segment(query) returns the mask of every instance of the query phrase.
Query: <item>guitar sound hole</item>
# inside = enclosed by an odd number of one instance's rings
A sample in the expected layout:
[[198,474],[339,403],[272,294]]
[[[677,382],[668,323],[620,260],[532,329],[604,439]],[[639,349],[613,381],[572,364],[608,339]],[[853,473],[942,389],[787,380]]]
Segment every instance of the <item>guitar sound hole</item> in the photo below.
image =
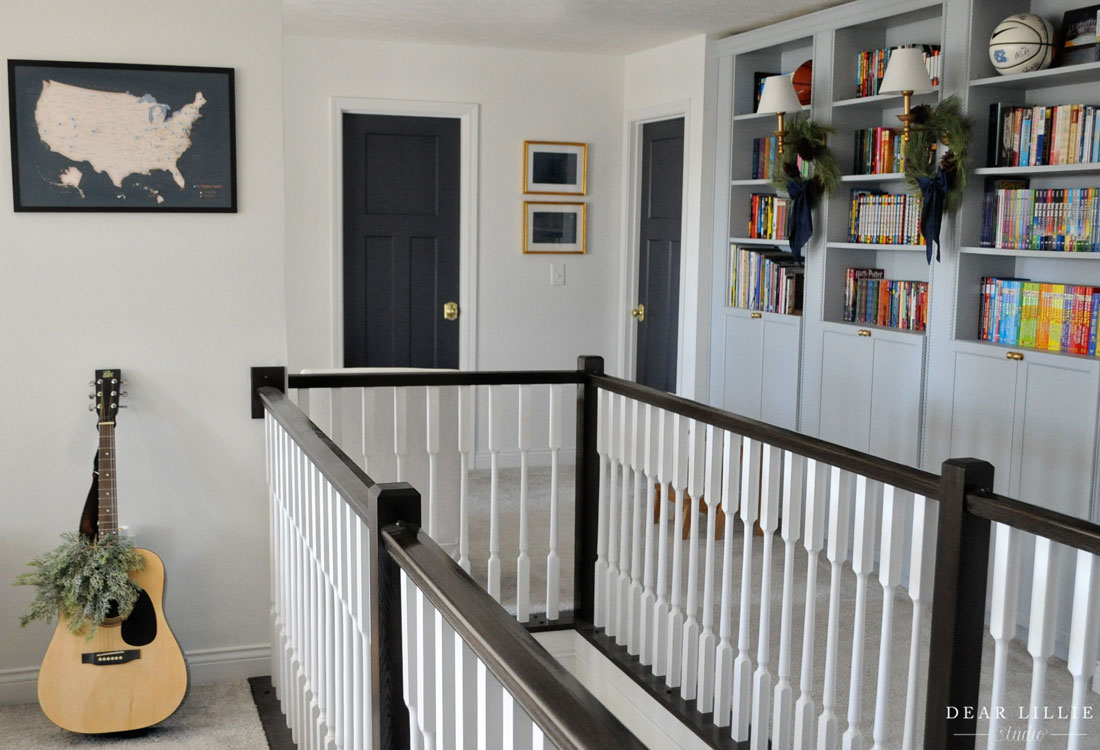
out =
[[129,617],[121,623],[121,637],[129,645],[137,647],[147,645],[155,639],[157,632],[157,625],[156,614],[151,599],[144,590],[140,592],[134,608]]

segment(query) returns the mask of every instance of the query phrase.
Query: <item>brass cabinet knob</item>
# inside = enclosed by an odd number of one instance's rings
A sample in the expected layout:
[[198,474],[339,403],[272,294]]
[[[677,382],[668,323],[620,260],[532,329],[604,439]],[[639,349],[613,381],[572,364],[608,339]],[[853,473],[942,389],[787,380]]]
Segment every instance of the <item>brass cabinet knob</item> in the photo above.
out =
[[872,334],[870,330],[862,328],[857,330],[857,334],[862,337],[870,337]]
[[644,304],[639,304],[638,306],[632,309],[632,316],[636,318],[637,322],[644,322],[645,318],[645,308]]
[[1005,354],[1007,359],[1018,361],[1022,361],[1024,358],[1023,352],[1014,351],[1010,351]]
[[753,319],[761,319],[762,317],[762,313],[758,312],[754,312],[750,313],[750,318]]
[[456,302],[451,301],[445,303],[443,307],[443,317],[447,320],[456,320],[459,316],[459,308]]

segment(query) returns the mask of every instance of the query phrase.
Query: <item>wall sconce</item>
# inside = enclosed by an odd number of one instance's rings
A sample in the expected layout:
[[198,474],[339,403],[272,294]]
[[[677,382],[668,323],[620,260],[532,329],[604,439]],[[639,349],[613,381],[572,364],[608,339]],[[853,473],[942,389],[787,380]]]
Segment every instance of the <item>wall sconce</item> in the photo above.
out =
[[902,93],[904,113],[897,117],[904,123],[903,142],[908,142],[910,137],[911,116],[911,96],[915,93],[925,93],[933,91],[934,87],[928,74],[923,52],[919,47],[896,48],[891,54],[884,76],[878,91],[883,94]]
[[787,75],[776,75],[765,78],[757,113],[773,113],[777,115],[778,129],[775,133],[777,137],[777,151],[781,156],[783,149],[784,113],[802,112],[802,106],[795,91],[791,77]]

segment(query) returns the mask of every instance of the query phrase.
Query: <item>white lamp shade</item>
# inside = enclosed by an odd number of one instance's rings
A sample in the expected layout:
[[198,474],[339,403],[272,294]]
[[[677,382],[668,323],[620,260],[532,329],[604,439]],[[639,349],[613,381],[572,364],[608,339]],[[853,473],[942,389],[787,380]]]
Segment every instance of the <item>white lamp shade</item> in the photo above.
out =
[[898,48],[891,52],[885,74],[879,87],[879,93],[899,93],[905,91],[917,93],[929,92],[935,89],[928,74],[923,52],[920,48]]
[[759,113],[781,113],[798,112],[802,110],[802,106],[795,91],[791,77],[787,75],[776,75],[765,78],[763,89],[757,111]]

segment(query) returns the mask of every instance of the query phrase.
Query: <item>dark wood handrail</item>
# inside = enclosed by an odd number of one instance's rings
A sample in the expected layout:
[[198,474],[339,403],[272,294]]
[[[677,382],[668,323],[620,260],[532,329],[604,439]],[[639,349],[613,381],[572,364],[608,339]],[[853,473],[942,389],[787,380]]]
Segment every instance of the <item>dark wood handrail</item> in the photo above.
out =
[[619,378],[605,375],[590,376],[598,387],[731,432],[849,471],[933,499],[939,496],[940,476],[844,447],[769,424],[737,415],[662,391]]
[[292,374],[288,376],[288,387],[297,389],[320,388],[369,387],[494,385],[561,384],[581,384],[585,375],[575,370],[529,371],[462,371],[440,370],[436,371],[358,373],[328,373]]
[[1001,523],[1095,555],[1100,556],[1100,525],[990,492],[969,492],[966,497],[966,506],[968,513],[995,522]]
[[642,748],[646,747],[616,717],[538,644],[520,623],[501,606],[425,533],[412,526],[400,523],[382,529],[382,538],[387,552],[526,712],[557,748]]

